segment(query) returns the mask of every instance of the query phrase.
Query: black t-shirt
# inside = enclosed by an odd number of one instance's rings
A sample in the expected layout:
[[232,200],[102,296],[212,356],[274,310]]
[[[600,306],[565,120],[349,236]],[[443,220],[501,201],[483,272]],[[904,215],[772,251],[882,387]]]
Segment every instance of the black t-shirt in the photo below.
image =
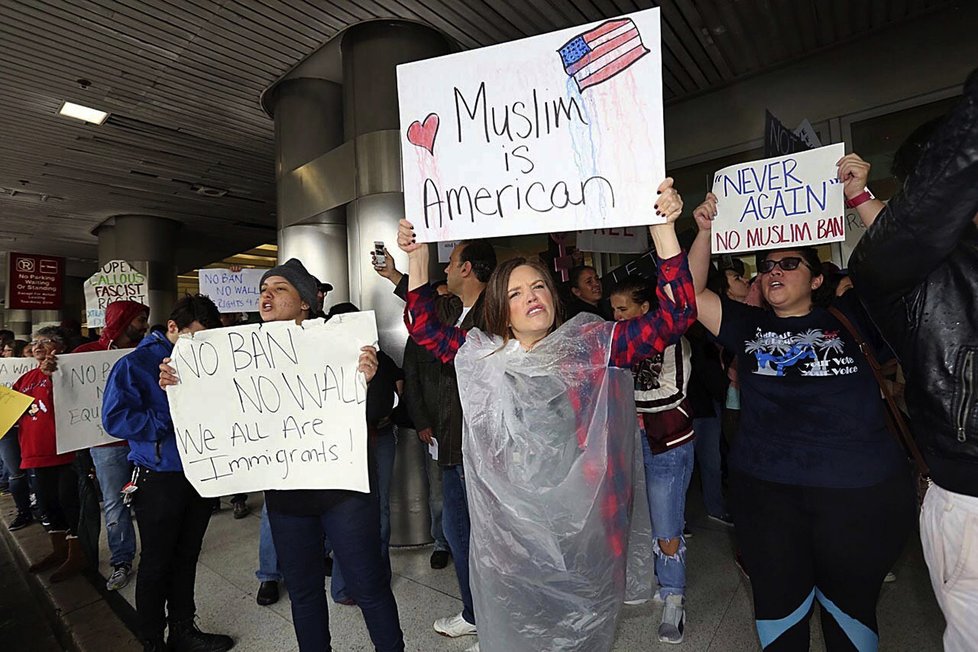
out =
[[[733,469],[763,480],[802,486],[849,488],[875,485],[907,465],[904,454],[885,424],[883,399],[868,362],[845,327],[825,309],[816,307],[807,316],[780,318],[772,312],[731,301],[722,297],[723,316],[718,340],[739,358],[738,376],[741,390],[741,421],[729,462]],[[856,310],[852,299],[843,296],[834,305],[855,323]]]

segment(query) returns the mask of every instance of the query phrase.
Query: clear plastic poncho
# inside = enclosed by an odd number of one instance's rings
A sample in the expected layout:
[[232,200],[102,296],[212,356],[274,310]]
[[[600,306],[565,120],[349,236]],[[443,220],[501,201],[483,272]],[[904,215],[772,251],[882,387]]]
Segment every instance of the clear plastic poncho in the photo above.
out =
[[[583,313],[559,328],[526,353],[515,340],[501,349],[502,339],[471,329],[455,360],[464,419],[463,455],[471,525],[470,552],[471,587],[482,652],[598,651],[611,649],[622,600],[650,596],[652,583],[651,535],[636,428],[633,379],[630,369],[608,368],[613,323]],[[633,501],[639,518],[632,522]]]

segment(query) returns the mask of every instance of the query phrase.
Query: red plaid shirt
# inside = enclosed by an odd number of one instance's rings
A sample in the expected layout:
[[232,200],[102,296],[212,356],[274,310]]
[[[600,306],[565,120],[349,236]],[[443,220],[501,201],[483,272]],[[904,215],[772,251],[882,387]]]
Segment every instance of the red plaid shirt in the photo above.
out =
[[[657,290],[658,308],[642,316],[614,324],[609,360],[601,359],[604,350],[596,349],[592,363],[628,369],[637,362],[664,351],[666,347],[676,343],[696,319],[695,293],[685,251],[675,256],[658,262]],[[466,330],[446,325],[439,320],[435,308],[435,291],[426,284],[408,293],[404,319],[411,337],[445,363],[451,363],[466,338]],[[626,471],[633,467],[633,460],[622,455],[609,454],[607,476],[614,485],[614,491],[603,492],[602,513],[611,552],[617,557],[625,555],[633,493],[632,486],[624,481],[632,475]],[[582,376],[570,383],[569,398],[577,414],[587,394],[595,389],[595,385]],[[585,474],[600,483],[603,469],[584,469]],[[586,428],[578,427],[579,447],[585,447]],[[624,453],[625,447],[612,447],[608,450]],[[623,584],[625,567],[623,563],[619,580]],[[674,300],[664,291],[667,286],[671,288]]]

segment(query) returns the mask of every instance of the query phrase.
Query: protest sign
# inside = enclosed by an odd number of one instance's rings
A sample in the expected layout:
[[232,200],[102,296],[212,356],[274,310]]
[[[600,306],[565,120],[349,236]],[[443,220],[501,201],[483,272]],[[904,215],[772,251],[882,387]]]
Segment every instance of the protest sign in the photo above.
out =
[[579,251],[626,254],[641,253],[647,250],[649,246],[647,228],[641,226],[600,229],[594,229],[582,231],[577,234],[576,246]]
[[377,342],[376,322],[373,312],[340,314],[328,321],[308,320],[299,325],[292,322],[275,322],[204,331],[180,339],[173,351],[173,364],[181,382],[166,389],[179,450],[186,477],[203,497],[211,497],[269,489],[341,489],[369,492],[367,469],[366,387],[363,376],[357,371],[360,348]]
[[768,158],[804,151],[811,148],[805,137],[788,128],[769,111],[765,111],[764,146],[764,156]]
[[823,146],[816,131],[808,119],[804,119],[794,131],[793,133],[800,138],[809,149],[817,148]]
[[0,387],[0,438],[7,434],[14,425],[33,402],[33,398],[15,391],[6,387]]
[[87,319],[88,328],[99,328],[105,325],[105,309],[111,302],[128,300],[147,304],[148,288],[145,276],[124,260],[113,260],[104,265],[84,283]]
[[198,274],[200,293],[209,297],[217,306],[220,313],[256,312],[259,310],[260,294],[260,282],[262,275],[268,270],[262,269],[244,269],[239,272],[233,272],[228,269],[200,269]]
[[32,358],[0,358],[0,386],[10,388],[14,382],[24,374],[33,369],[37,366],[37,362]]
[[106,434],[102,426],[101,416],[103,395],[106,381],[113,365],[132,349],[115,349],[106,351],[59,355],[57,368],[51,376],[54,402],[57,450],[59,454],[120,441],[119,439]]
[[714,254],[743,252],[784,247],[814,245],[840,241],[845,238],[845,226],[843,184],[838,180],[836,163],[844,154],[844,145],[840,143],[785,156],[734,165],[718,171],[714,176],[713,193],[718,197],[718,214],[713,224],[711,249]]
[[665,177],[659,10],[655,8],[601,22],[442,57],[400,65],[397,71],[405,213],[414,225],[419,243],[507,235],[573,231],[661,222],[654,210],[657,187]]

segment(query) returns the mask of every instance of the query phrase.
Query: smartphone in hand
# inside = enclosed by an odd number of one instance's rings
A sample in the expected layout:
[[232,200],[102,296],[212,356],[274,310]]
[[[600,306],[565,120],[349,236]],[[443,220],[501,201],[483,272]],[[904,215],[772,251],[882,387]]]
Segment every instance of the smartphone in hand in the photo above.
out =
[[372,253],[374,267],[378,269],[382,269],[386,267],[386,259],[385,246],[383,241],[374,241],[374,247]]

